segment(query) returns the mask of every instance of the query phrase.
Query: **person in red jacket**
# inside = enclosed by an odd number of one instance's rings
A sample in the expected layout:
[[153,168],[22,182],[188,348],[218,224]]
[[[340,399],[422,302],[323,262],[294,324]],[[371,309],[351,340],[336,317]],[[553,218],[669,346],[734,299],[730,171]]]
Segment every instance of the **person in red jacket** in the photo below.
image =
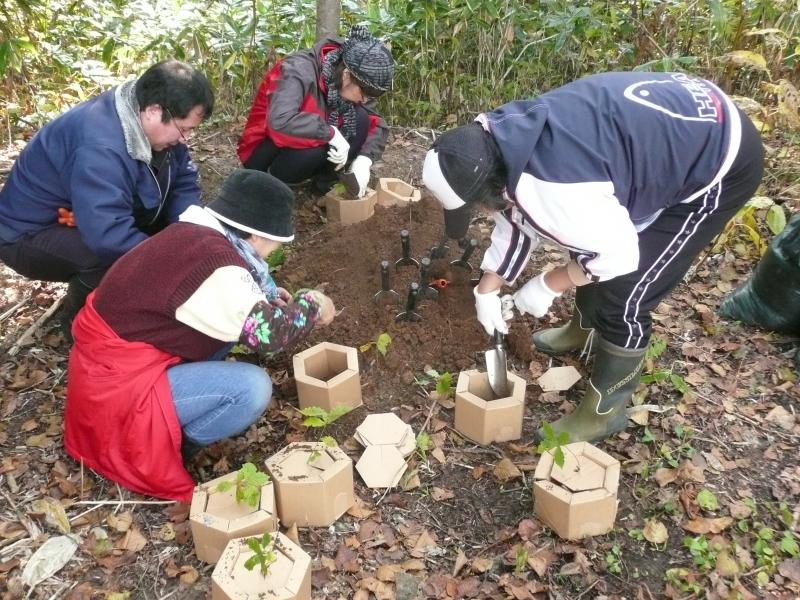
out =
[[372,163],[381,157],[387,141],[388,127],[375,108],[375,99],[392,88],[393,60],[387,47],[361,26],[353,27],[347,39],[331,38],[320,41],[314,47],[290,54],[274,66],[265,76],[257,92],[245,128],[238,145],[238,155],[244,167],[268,172],[287,183],[298,183],[312,177],[314,189],[321,194],[327,192],[336,180],[336,171],[349,166],[359,185],[359,197],[366,192]]
[[194,484],[183,463],[198,448],[241,432],[261,417],[271,398],[271,379],[264,369],[250,363],[220,360],[236,342],[266,357],[290,348],[315,328],[332,322],[335,311],[332,300],[314,289],[291,294],[275,284],[263,260],[283,243],[293,240],[293,194],[287,186],[263,171],[237,170],[224,182],[219,196],[206,207],[190,206],[176,223],[143,242],[113,264],[76,318],[73,327],[75,341],[69,359],[64,441],[68,453],[79,462],[134,492],[189,502]]

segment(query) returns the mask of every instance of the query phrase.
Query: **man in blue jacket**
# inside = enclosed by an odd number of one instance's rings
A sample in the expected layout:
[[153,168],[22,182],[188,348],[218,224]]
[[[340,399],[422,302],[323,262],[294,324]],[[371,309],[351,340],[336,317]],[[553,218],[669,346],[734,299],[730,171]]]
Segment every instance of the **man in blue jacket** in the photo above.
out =
[[553,355],[589,347],[597,351],[587,390],[577,410],[553,423],[553,430],[569,432],[571,441],[598,441],[627,427],[626,407],[637,385],[651,331],[651,311],[680,281],[695,258],[757,189],[763,171],[763,150],[760,137],[750,120],[713,83],[679,73],[604,73],[583,78],[531,100],[513,102],[478,116],[475,123],[444,132],[427,154],[422,179],[444,207],[448,236],[458,238],[465,236],[471,212],[477,205],[495,211],[491,244],[483,258],[484,274],[474,291],[478,319],[488,333],[507,331],[499,296],[500,286],[514,284],[542,237],[569,250],[569,261],[528,281],[513,295],[518,310],[542,318],[561,293],[576,287],[574,318],[564,327],[539,330],[532,336],[535,349]]
[[142,75],[76,106],[42,128],[21,152],[0,195],[0,259],[20,274],[37,280],[70,282],[60,319],[68,337],[70,322],[111,264],[128,250],[177,219],[189,205],[199,204],[198,172],[189,155],[185,138],[212,113],[214,97],[206,77],[185,63],[168,59],[152,66]]

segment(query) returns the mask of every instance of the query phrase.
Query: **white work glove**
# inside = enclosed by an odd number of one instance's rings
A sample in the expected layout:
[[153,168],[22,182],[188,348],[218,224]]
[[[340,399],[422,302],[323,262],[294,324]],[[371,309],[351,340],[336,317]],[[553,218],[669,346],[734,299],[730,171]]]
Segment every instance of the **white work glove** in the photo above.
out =
[[372,164],[372,160],[364,155],[358,155],[353,161],[350,168],[358,183],[359,187],[358,196],[359,198],[365,195],[368,187],[370,176],[370,168]]
[[475,301],[476,311],[478,320],[484,328],[487,334],[491,336],[497,330],[504,334],[508,332],[508,327],[502,316],[502,311],[501,302],[498,290],[487,293],[479,293],[477,286],[473,290]]
[[544,280],[544,272],[528,282],[514,294],[514,302],[517,308],[522,312],[528,313],[538,318],[544,316],[548,311],[554,299],[562,295],[550,289]]
[[333,137],[328,141],[329,149],[327,156],[327,160],[337,165],[337,170],[345,165],[347,160],[350,146],[349,142],[344,137],[336,126],[331,126],[334,131]]

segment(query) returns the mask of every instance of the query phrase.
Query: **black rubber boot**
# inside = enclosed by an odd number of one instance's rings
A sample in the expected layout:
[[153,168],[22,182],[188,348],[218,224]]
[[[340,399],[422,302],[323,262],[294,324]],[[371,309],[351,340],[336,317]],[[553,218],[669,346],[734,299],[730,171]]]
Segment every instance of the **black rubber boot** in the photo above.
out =
[[538,351],[551,355],[558,355],[578,350],[589,353],[593,351],[595,337],[594,332],[593,318],[596,297],[595,286],[591,285],[580,288],[576,294],[573,317],[564,327],[543,329],[533,333],[533,344]]
[[[626,408],[638,384],[646,349],[627,349],[614,345],[598,336],[597,350],[592,372],[584,397],[574,412],[552,423],[554,434],[565,430],[569,435],[569,442],[585,441],[594,442],[602,440],[625,429],[627,425]],[[534,436],[537,443],[544,438],[544,429],[538,429]]]
[[187,464],[202,450],[203,446],[188,438],[185,433],[182,433],[182,439],[181,452],[184,464]]
[[78,313],[85,303],[87,297],[94,288],[88,286],[77,277],[73,277],[69,282],[67,293],[61,308],[57,314],[58,326],[66,341],[70,344],[74,342],[71,329],[73,321]]

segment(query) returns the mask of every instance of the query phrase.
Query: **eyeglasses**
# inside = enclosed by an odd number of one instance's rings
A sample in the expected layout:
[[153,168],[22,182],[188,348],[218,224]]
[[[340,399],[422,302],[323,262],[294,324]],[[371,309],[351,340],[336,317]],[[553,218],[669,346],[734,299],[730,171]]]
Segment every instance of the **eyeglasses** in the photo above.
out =
[[193,128],[189,128],[185,130],[180,127],[175,120],[168,108],[162,107],[166,113],[172,123],[175,127],[179,133],[180,137],[183,142],[188,144],[188,138],[192,133]]

